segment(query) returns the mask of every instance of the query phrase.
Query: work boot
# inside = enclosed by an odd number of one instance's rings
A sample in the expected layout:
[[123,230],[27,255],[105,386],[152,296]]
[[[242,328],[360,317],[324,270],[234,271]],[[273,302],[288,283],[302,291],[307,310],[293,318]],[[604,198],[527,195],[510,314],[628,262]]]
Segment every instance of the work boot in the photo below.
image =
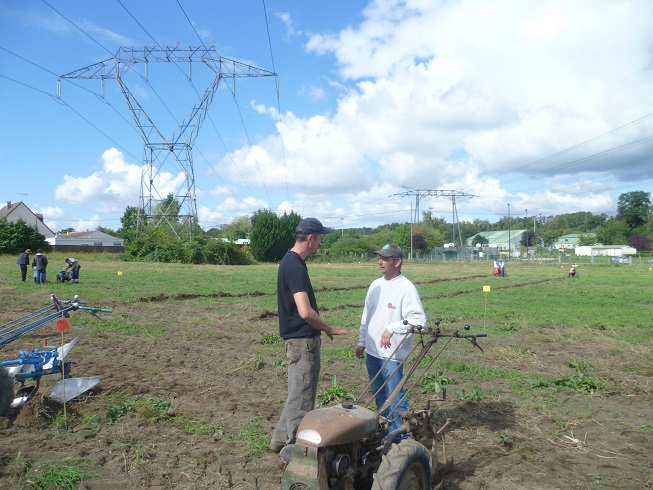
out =
[[285,466],[286,465],[287,465],[292,455],[292,453],[294,449],[294,444],[290,444],[283,447],[279,453],[279,455]]

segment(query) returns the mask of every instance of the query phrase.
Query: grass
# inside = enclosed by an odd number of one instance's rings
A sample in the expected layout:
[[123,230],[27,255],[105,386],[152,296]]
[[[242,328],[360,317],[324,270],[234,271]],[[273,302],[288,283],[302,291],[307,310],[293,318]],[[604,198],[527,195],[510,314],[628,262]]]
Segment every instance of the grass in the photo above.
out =
[[[653,304],[649,290],[653,274],[645,265],[613,267],[609,264],[583,265],[579,280],[566,280],[567,269],[554,264],[510,263],[508,278],[493,278],[490,263],[409,263],[403,269],[419,290],[430,324],[440,319],[442,329],[461,329],[464,324],[471,325],[470,333],[488,333],[488,338],[478,340],[484,350],[483,354],[467,342],[451,342],[409,396],[415,409],[445,386],[453,401],[470,405],[509,401],[525,413],[542,415],[548,425],[540,431],[544,437],[564,434],[578,425],[591,423],[603,407],[597,403],[602,395],[631,400],[649,399],[653,388]],[[157,343],[175,341],[186,347],[218,344],[236,329],[248,335],[242,360],[221,370],[212,353],[201,348],[191,360],[226,383],[231,372],[244,372],[251,377],[265,377],[283,385],[285,362],[283,340],[279,337],[276,313],[276,264],[263,264],[240,267],[122,262],[109,255],[78,256],[83,266],[80,286],[50,283],[47,289],[21,283],[14,257],[0,256],[0,287],[4,300],[0,325],[50,302],[50,292],[65,300],[76,294],[93,306],[112,308],[114,313],[94,317],[82,312],[71,313],[72,330],[90,342],[80,343],[75,352],[93,358],[92,339],[99,337],[138,346],[138,339],[151,338]],[[346,264],[315,263],[307,260],[321,315],[329,324],[351,331],[349,335],[322,342],[322,378],[328,384],[319,391],[318,403],[325,405],[352,397],[353,387],[364,387],[368,377],[363,362],[353,356],[367,287],[379,274],[375,261]],[[251,454],[262,454],[269,441],[269,421],[253,416],[240,425],[229,427],[221,415],[220,422],[209,422],[203,413],[176,413],[167,400],[130,395],[103,396],[95,402],[104,409],[88,414],[68,414],[67,425],[101,423],[118,430],[131,428],[127,421],[136,420],[140,427],[166,423],[179,433],[246,442]],[[154,460],[151,447],[134,442],[124,456],[132,468]],[[491,433],[493,444],[513,449],[524,443],[521,433],[501,428]],[[649,436],[652,429],[649,421],[617,413],[614,423]],[[443,344],[439,342],[420,365],[425,369]],[[50,264],[63,263],[64,254],[49,254]],[[60,415],[51,415],[56,428],[66,426]],[[148,366],[152,376],[165,365],[154,363]],[[24,461],[23,473],[32,472],[35,465]],[[3,360],[14,352],[11,345],[3,350]],[[82,373],[77,366],[75,377],[103,373]],[[192,328],[197,324],[213,326],[202,329]],[[492,286],[489,293],[482,292],[485,285]],[[195,355],[191,347],[183,355]]]
[[27,487],[36,490],[47,490],[51,489],[72,490],[79,488],[79,483],[97,476],[92,470],[91,472],[90,463],[67,457],[62,459],[60,462],[36,466],[26,461],[19,452],[15,463],[21,467],[22,475],[21,479]]
[[143,398],[137,396],[126,400],[119,404],[109,406],[107,410],[106,419],[109,424],[116,424],[123,417],[132,412],[136,414],[141,419],[150,423],[155,423],[169,418],[168,410],[170,409],[171,403],[165,400],[159,400],[151,398]]
[[241,426],[239,431],[235,434],[228,435],[227,439],[233,442],[241,441],[246,443],[250,450],[253,456],[257,456],[267,451],[270,439],[270,435],[267,430],[263,427],[263,422],[261,417],[254,417],[246,420]]

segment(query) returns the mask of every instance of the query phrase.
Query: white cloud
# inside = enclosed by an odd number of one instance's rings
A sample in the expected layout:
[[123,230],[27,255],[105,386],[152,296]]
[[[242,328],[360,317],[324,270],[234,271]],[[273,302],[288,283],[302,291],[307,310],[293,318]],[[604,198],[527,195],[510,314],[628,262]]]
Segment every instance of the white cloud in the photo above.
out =
[[101,222],[100,216],[96,214],[90,218],[76,221],[72,226],[76,231],[89,231],[97,229]]
[[[128,206],[138,205],[140,195],[141,175],[141,166],[127,163],[122,153],[115,148],[111,148],[102,154],[102,169],[86,177],[75,177],[68,175],[64,175],[64,182],[55,188],[55,198],[70,204],[76,204],[93,205],[98,211],[107,212],[122,212]],[[154,178],[154,186],[158,194],[153,197],[156,199],[164,197],[170,193],[176,194],[179,189],[185,182],[185,176],[181,173],[173,174],[169,172],[159,171]]]
[[274,15],[282,21],[285,26],[286,30],[286,38],[288,39],[294,36],[300,35],[302,31],[297,31],[294,26],[293,20],[291,16],[288,12],[276,12]]
[[[364,21],[334,34],[314,34],[307,39],[306,50],[319,55],[334,54],[344,80],[358,80],[355,86],[340,96],[337,114],[296,119],[291,113],[282,118],[287,168],[281,166],[277,140],[268,137],[257,150],[240,152],[241,162],[258,151],[265,181],[279,187],[285,175],[290,188],[350,202],[352,213],[376,210],[381,196],[373,196],[376,182],[387,179],[396,185],[433,189],[459,188],[489,196],[473,200],[473,206],[488,206],[501,214],[507,198],[524,207],[546,209],[553,214],[569,212],[570,207],[604,212],[616,206],[612,187],[605,181],[607,172],[615,179],[653,178],[653,170],[644,169],[652,142],[644,139],[653,131],[653,117],[639,120],[653,104],[653,71],[650,64],[652,3],[642,0],[625,2],[553,0],[533,3],[463,1],[451,2],[377,0],[364,9]],[[547,187],[547,181],[563,177],[568,191]],[[529,193],[518,192],[523,187],[532,187]]]

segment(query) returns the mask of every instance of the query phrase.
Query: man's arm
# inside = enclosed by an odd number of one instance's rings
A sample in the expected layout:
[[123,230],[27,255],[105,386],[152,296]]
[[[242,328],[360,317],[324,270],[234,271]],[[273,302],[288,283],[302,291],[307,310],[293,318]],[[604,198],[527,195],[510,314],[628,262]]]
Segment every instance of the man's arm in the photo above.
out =
[[313,327],[321,331],[325,332],[328,337],[332,340],[334,335],[344,335],[349,333],[349,331],[344,329],[336,329],[326,324],[315,310],[311,307],[307,292],[301,291],[293,294],[294,299],[301,317]]

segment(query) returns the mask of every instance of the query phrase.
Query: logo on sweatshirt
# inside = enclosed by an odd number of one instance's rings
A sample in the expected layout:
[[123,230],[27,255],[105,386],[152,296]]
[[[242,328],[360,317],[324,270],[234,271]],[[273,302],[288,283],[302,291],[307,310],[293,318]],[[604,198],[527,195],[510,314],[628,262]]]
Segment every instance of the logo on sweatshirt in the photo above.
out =
[[396,309],[396,306],[393,306],[392,303],[388,303],[388,309]]

